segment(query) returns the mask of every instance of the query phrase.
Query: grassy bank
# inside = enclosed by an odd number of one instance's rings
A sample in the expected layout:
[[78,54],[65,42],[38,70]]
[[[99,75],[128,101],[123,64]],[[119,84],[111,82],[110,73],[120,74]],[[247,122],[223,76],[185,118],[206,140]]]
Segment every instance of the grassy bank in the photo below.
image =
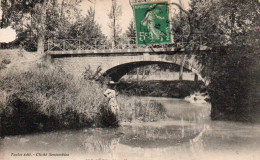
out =
[[[39,132],[67,129],[75,129],[85,127],[116,127],[120,121],[131,121],[137,119],[143,121],[152,121],[162,119],[165,111],[162,105],[155,102],[145,104],[138,99],[122,96],[118,97],[121,110],[118,115],[109,114],[107,99],[103,96],[104,92],[107,88],[101,83],[85,78],[76,78],[71,75],[66,73],[60,68],[56,67],[51,64],[37,58],[36,62],[26,60],[29,53],[23,53],[19,54],[13,53],[13,57],[7,56],[1,61],[3,66],[0,71],[0,130],[2,136],[7,135],[25,134]],[[19,59],[23,59],[22,63],[19,63]],[[133,108],[136,111],[133,113]]]
[[21,134],[39,131],[45,131],[57,129],[76,128],[90,126],[96,123],[99,109],[98,107],[105,101],[103,94],[105,87],[103,87],[97,83],[91,81],[80,79],[76,79],[58,68],[48,66],[43,63],[38,63],[28,71],[24,72],[13,71],[13,72],[1,77],[0,84],[1,82],[1,99],[0,103],[1,113],[1,130],[2,134]]
[[131,122],[132,121],[136,121],[149,122],[161,120],[167,118],[166,113],[166,108],[160,103],[154,101],[146,102],[142,102],[141,99],[140,99],[136,97],[130,97],[122,95],[118,97],[118,102],[121,108],[121,112],[119,116],[120,120],[123,121]]
[[143,102],[140,98],[134,97],[129,97],[124,95],[120,95],[117,97],[118,105],[120,106],[120,110],[116,115],[111,112],[108,108],[108,106],[106,102],[99,107],[100,111],[98,115],[99,120],[97,125],[101,127],[116,127],[120,125],[120,122],[150,122],[159,121],[167,118],[166,112],[166,108],[160,103],[156,102],[157,101]]

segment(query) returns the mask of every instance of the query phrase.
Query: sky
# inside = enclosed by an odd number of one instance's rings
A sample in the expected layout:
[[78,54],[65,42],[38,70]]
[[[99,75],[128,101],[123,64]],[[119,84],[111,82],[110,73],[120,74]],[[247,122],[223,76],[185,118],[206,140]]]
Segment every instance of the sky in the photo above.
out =
[[[86,15],[89,8],[91,7],[95,9],[95,18],[96,22],[100,25],[103,32],[106,36],[110,37],[112,32],[111,31],[108,25],[109,25],[110,20],[109,22],[108,13],[109,13],[111,9],[112,1],[110,0],[82,0],[82,2],[79,7],[82,11],[82,15]],[[127,29],[128,27],[130,22],[134,19],[134,14],[131,6],[129,2],[129,0],[117,0],[118,4],[121,6],[122,12],[121,17],[120,15],[119,23],[123,34]],[[13,41],[16,37],[15,29],[14,31],[11,27],[7,27],[7,28],[0,29],[0,44],[1,42],[5,42],[7,43]],[[189,0],[181,0],[185,9],[187,9],[189,5]],[[2,17],[1,2],[0,4],[0,18]],[[174,2],[179,3],[179,0],[168,0]]]
[[[82,9],[82,14],[85,15],[87,14],[87,11],[90,7],[95,8],[95,19],[98,24],[100,24],[101,27],[103,32],[106,36],[110,37],[111,33],[112,33],[108,26],[109,25],[109,21],[108,14],[110,12],[112,3],[111,4],[111,0],[96,0],[96,2],[95,4],[95,0],[90,0],[94,3],[89,2],[89,0],[83,0],[83,1],[80,6],[81,11]],[[120,24],[122,29],[122,33],[124,33],[129,25],[130,22],[133,18],[134,20],[134,14],[131,6],[129,2],[129,0],[117,0],[118,4],[121,5],[122,9],[122,14],[120,17],[120,19],[119,24]],[[188,9],[189,0],[181,0],[183,4],[184,8]],[[173,2],[179,3],[179,0],[169,0]]]
[[[4,28],[0,28],[0,43],[8,43],[14,41],[16,38],[16,31],[9,26],[10,27]],[[2,13],[1,2],[0,4],[0,21],[2,17]]]

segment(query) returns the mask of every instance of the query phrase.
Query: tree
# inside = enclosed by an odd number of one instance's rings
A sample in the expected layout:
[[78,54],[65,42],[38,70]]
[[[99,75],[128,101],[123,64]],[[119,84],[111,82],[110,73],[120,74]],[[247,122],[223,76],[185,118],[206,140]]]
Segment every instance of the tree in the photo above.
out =
[[260,113],[259,98],[255,93],[260,91],[259,84],[260,80],[259,75],[260,70],[259,59],[260,61],[259,52],[259,33],[259,15],[260,11],[259,2],[256,0],[245,1],[239,0],[217,0],[213,1],[199,0],[192,0],[191,4],[192,26],[206,34],[204,36],[211,51],[207,53],[198,53],[197,58],[204,66],[203,75],[210,79],[210,83],[208,89],[211,98],[212,108],[211,119],[227,119],[249,121],[260,121],[258,114]]
[[129,44],[131,44],[135,45],[136,43],[136,30],[134,20],[131,20],[129,24],[128,28],[124,34],[123,37],[127,38]]
[[95,22],[93,18],[94,14],[94,11],[91,7],[88,11],[86,16],[78,18],[70,27],[68,32],[67,33],[67,38],[70,39],[79,39],[83,41],[84,41],[84,43],[94,46],[95,45],[99,45],[103,43],[105,43],[106,38],[102,32],[100,26]]
[[[191,32],[190,29],[189,24],[190,26],[188,19],[188,15],[185,13],[183,11],[184,6],[181,0],[179,0],[179,7],[180,7],[178,12],[172,17],[172,31],[174,34],[175,39],[175,43],[182,43],[184,37],[188,36],[190,33]],[[182,80],[183,78],[183,70],[186,59],[186,54],[184,55],[182,55],[181,63],[179,73],[179,80]]]
[[21,35],[23,36],[27,33],[23,33],[24,29],[24,25],[25,27],[27,25],[25,21],[24,22],[26,16],[24,15],[30,14],[31,18],[32,21],[32,16],[35,16],[34,20],[38,20],[35,26],[37,27],[38,39],[38,50],[39,52],[43,52],[44,44],[44,36],[46,29],[45,25],[46,19],[46,15],[47,7],[49,7],[50,3],[55,3],[55,1],[53,0],[47,0],[43,1],[39,0],[34,1],[26,0],[17,1],[11,0],[2,0],[2,4],[5,8],[3,15],[5,23],[5,24],[2,25],[9,25],[11,24],[16,26],[16,30],[18,31],[18,36]]
[[15,1],[13,0],[1,0],[1,4],[3,12],[2,16],[1,27],[6,27],[10,25],[12,21],[19,20],[23,15],[23,13],[27,13],[30,12],[30,11],[36,3],[40,3],[40,1],[38,0],[34,1],[36,2],[31,2],[28,0]]
[[111,10],[109,14],[108,15],[108,16],[111,21],[109,25],[110,29],[111,27],[112,33],[112,39],[113,43],[112,45],[113,47],[116,46],[118,41],[119,41],[121,30],[119,23],[120,16],[122,12],[121,7],[122,6],[118,5],[117,0],[111,0],[112,2]]
[[[25,45],[25,48],[30,48],[29,51],[33,48],[37,49],[38,53],[43,54],[44,50],[44,43],[47,39],[55,37],[58,35],[60,35],[66,31],[66,26],[69,26],[71,20],[73,16],[78,16],[78,13],[71,14],[73,10],[77,12],[77,5],[80,1],[79,0],[73,1],[69,1],[63,0],[62,3],[59,3],[58,0],[21,0],[17,1],[13,0],[2,0],[1,2],[5,9],[3,13],[4,20],[2,26],[11,25],[17,30],[18,34],[18,38],[14,44],[15,45]],[[36,45],[32,42],[36,40]]]
[[129,37],[136,37],[136,29],[135,25],[134,20],[131,20],[127,30],[126,31],[126,36]]

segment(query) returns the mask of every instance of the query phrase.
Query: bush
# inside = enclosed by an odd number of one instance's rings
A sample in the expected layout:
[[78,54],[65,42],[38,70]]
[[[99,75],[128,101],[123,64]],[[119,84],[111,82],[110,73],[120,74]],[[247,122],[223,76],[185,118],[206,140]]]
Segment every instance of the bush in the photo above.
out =
[[119,125],[119,121],[117,115],[114,114],[110,109],[108,103],[104,103],[99,106],[99,114],[97,118],[97,122],[96,124],[101,127],[118,127]]
[[7,59],[3,59],[0,63],[0,70],[1,70],[6,68],[6,64],[7,65],[11,63],[11,60]]
[[182,81],[176,80],[174,81],[159,81],[161,82],[155,81],[145,81],[137,82],[133,81],[129,83],[122,81],[116,86],[118,91],[123,94],[130,95],[142,96],[163,97],[183,98],[190,95],[191,94],[196,91],[198,91],[202,89],[204,85],[202,81],[195,82],[193,81],[184,80]]
[[122,96],[118,98],[119,104],[121,108],[120,120],[123,121],[132,121],[137,120],[145,122],[149,122],[161,120],[167,118],[166,113],[166,108],[160,103],[154,101],[146,102],[141,101],[141,100],[134,97],[124,97]]
[[96,70],[92,70],[90,66],[86,67],[84,72],[83,75],[84,79],[86,80],[95,81],[102,85],[104,85],[109,84],[107,83],[111,80],[110,77],[103,76],[101,70],[102,72],[102,70],[101,66],[98,66]]
[[30,71],[20,73],[15,71],[4,76],[2,75],[0,80],[1,88],[0,110],[1,118],[2,134],[20,134],[29,133],[37,131],[46,131],[55,129],[76,128],[90,126],[94,124],[99,111],[99,107],[104,101],[104,97],[103,95],[105,88],[93,81],[81,79],[77,79],[58,68],[56,68],[44,63],[40,63],[32,67]]
[[251,49],[244,46],[230,46],[226,47],[222,47],[217,49],[215,54],[211,56],[212,60],[212,64],[208,65],[211,70],[209,77],[211,81],[208,87],[208,89],[212,106],[211,118],[214,120],[228,120],[239,121],[256,122],[260,122],[259,114],[260,112],[260,101],[259,96],[260,86],[260,66],[259,61],[260,59],[259,52],[250,51]]

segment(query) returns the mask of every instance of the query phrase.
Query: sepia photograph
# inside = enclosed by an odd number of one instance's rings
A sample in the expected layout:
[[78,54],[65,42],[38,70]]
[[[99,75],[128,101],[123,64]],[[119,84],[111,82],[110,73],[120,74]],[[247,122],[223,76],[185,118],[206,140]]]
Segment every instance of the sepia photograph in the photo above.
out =
[[0,7],[0,160],[260,160],[260,0],[254,0],[1,0]]

